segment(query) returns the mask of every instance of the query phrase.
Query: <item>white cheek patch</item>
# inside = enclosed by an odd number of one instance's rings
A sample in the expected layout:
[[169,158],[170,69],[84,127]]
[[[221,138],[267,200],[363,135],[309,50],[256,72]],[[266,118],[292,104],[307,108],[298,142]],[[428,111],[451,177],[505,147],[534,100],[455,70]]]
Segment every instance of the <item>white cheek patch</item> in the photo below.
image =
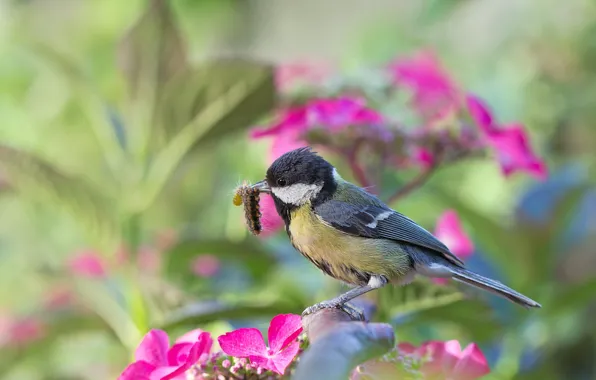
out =
[[366,225],[367,227],[372,228],[376,228],[378,221],[381,221],[386,219],[393,214],[393,211],[386,211],[376,216],[374,220],[370,223]]
[[316,197],[321,190],[323,185],[310,184],[310,185],[298,183],[289,186],[281,187],[272,187],[271,190],[274,195],[282,201],[282,202],[299,206],[304,204],[310,200]]

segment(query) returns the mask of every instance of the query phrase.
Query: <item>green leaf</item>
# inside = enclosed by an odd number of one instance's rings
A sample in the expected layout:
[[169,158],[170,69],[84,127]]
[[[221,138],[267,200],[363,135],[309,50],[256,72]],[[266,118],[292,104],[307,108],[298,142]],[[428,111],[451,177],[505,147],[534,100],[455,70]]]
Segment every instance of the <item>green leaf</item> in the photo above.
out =
[[4,145],[0,145],[0,169],[6,176],[10,185],[20,192],[40,201],[53,202],[69,211],[86,226],[89,235],[105,242],[113,242],[118,235],[118,227],[116,213],[113,207],[114,202],[107,196],[101,193],[93,186],[82,178],[63,173],[49,162],[28,152]]
[[131,106],[128,123],[128,133],[132,151],[141,159],[147,155],[147,148],[154,128],[159,100],[163,93],[164,86],[178,73],[184,71],[188,66],[186,50],[170,8],[170,1],[164,0],[150,0],[145,12],[135,24],[125,35],[121,41],[118,50],[118,64],[128,83]]
[[[240,60],[218,60],[204,65],[196,71],[196,75],[202,79],[199,89],[199,96],[193,98],[193,106],[188,115],[179,121],[186,123],[181,127],[170,121],[171,115],[165,114],[161,130],[165,130],[166,126],[173,126],[175,133],[162,134],[165,145],[155,156],[144,180],[141,192],[132,194],[130,202],[133,212],[139,212],[151,205],[160,192],[170,176],[182,161],[197,144],[210,142],[225,134],[247,127],[273,107],[274,103],[273,68],[267,65]],[[184,75],[178,78],[187,83],[193,77]],[[173,86],[173,94],[183,93],[180,88]],[[177,104],[174,98],[170,104]]]
[[187,58],[185,46],[171,11],[170,6],[170,1],[164,0],[150,0],[146,10],[136,23],[123,37],[118,48],[118,64],[128,82],[130,92],[132,97],[139,97],[148,96],[143,90],[152,89],[158,89],[166,84],[174,75],[187,67]]
[[245,94],[239,102],[229,104],[229,108],[222,117],[202,138],[202,142],[211,141],[223,135],[249,126],[271,109],[275,103],[274,71],[272,66],[264,63],[252,60],[239,58],[217,59],[205,62],[197,67],[187,70],[175,76],[165,89],[163,98],[160,103],[158,128],[153,136],[156,144],[160,146],[169,141],[199,114],[204,108],[241,84],[245,84]]
[[166,277],[180,284],[186,286],[196,280],[196,276],[191,272],[191,265],[193,260],[200,254],[212,254],[224,261],[231,260],[242,265],[255,280],[263,279],[263,275],[268,273],[272,267],[276,265],[276,260],[265,250],[264,246],[256,242],[255,239],[248,239],[238,242],[233,242],[225,240],[189,240],[181,242],[169,250],[165,257],[164,269]]
[[225,303],[215,301],[194,303],[172,313],[159,328],[166,329],[173,329],[186,326],[199,326],[205,323],[221,320],[239,320],[264,317],[269,318],[276,315],[284,313],[300,313],[303,311],[297,306],[282,300],[278,300],[267,302],[247,302]]

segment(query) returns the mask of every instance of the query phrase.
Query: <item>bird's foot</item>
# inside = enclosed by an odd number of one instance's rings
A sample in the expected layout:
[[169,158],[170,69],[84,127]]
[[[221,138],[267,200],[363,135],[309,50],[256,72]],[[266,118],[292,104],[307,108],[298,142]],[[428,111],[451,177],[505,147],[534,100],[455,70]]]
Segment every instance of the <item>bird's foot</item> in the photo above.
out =
[[351,319],[355,321],[366,321],[366,318],[361,310],[348,303],[340,303],[332,301],[324,301],[309,307],[303,311],[302,316],[303,317],[313,314],[321,310],[330,308],[334,308],[339,309],[343,311],[350,316]]

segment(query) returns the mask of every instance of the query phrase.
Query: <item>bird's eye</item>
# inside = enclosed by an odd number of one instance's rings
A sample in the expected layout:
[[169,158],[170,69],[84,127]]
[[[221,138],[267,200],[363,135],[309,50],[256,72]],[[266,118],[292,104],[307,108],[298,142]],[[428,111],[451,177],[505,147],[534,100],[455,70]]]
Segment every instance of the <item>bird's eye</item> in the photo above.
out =
[[277,180],[277,185],[282,187],[286,185],[286,180],[281,178]]

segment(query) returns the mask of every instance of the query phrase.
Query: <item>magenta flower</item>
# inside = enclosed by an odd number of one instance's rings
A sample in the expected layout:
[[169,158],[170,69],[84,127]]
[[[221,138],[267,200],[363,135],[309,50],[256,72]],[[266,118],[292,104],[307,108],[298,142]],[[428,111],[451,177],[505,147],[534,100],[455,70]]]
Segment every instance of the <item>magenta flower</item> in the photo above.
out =
[[283,154],[298,148],[307,146],[308,145],[306,141],[302,140],[299,131],[294,130],[290,130],[283,133],[274,136],[271,143],[271,147],[269,151],[268,164],[272,163]]
[[23,347],[35,341],[42,339],[47,333],[46,325],[39,319],[32,317],[22,317],[18,318],[6,313],[0,313],[0,347],[4,346]]
[[[458,216],[454,210],[447,210],[438,219],[435,230],[435,236],[446,245],[453,254],[462,259],[464,259],[472,255],[474,251],[474,244],[464,231]],[[448,282],[447,279],[441,278],[436,278],[432,280],[435,284],[444,285]]]
[[466,97],[466,104],[471,117],[480,130],[481,131],[486,134],[493,132],[499,128],[495,125],[492,114],[488,107],[483,100],[476,96],[469,93]]
[[462,227],[461,222],[455,210],[447,210],[438,219],[435,230],[435,236],[447,246],[451,252],[460,258],[464,259],[472,255],[474,251],[474,246],[472,241],[466,234]]
[[490,371],[487,361],[483,354],[476,344],[472,343],[462,350],[459,342],[455,340],[445,342],[437,341],[424,342],[421,346],[417,348],[408,343],[399,344],[398,348],[401,352],[412,355],[418,358],[427,358],[431,359],[422,365],[421,371],[425,376],[425,378],[447,380],[475,380],[489,373]]
[[224,352],[229,355],[241,358],[248,358],[252,363],[269,370],[282,374],[298,353],[300,344],[296,339],[302,331],[301,316],[290,314],[284,314],[278,315],[272,319],[268,331],[269,348],[266,346],[262,335],[258,329],[252,328],[242,328],[223,335],[218,338],[219,344]]
[[209,254],[203,254],[198,256],[192,261],[191,266],[191,271],[196,275],[200,277],[207,278],[212,277],[218,273],[220,269],[221,265],[220,260],[216,256]]
[[509,176],[517,171],[526,172],[535,177],[543,180],[548,174],[545,163],[535,155],[530,146],[526,132],[521,124],[515,124],[508,126],[500,126],[496,123],[490,110],[486,104],[479,98],[473,95],[468,95],[466,99],[468,110],[472,118],[482,133],[486,144],[493,149],[500,164],[502,172],[505,176]]
[[266,136],[273,136],[288,132],[292,132],[302,134],[313,128],[321,128],[333,133],[339,132],[347,127],[360,125],[377,126],[383,121],[383,117],[379,112],[367,107],[365,101],[361,99],[352,97],[338,97],[340,98],[317,99],[312,100],[306,104],[301,106],[292,107],[283,111],[275,122],[269,127],[256,129],[251,132],[252,138],[258,138]]
[[460,102],[460,96],[458,88],[443,68],[434,54],[430,51],[422,51],[412,57],[404,59],[398,59],[389,65],[389,70],[395,84],[409,89],[413,94],[413,105],[418,112],[424,117],[433,120],[440,119],[459,108]]
[[259,237],[267,237],[273,234],[283,227],[284,223],[283,221],[277,212],[275,206],[273,199],[270,195],[266,194],[262,194],[260,200],[260,208],[262,215],[261,219],[262,231]]
[[77,276],[91,278],[103,278],[107,276],[107,272],[106,265],[102,257],[94,251],[89,250],[78,253],[70,259],[68,265],[71,273]]
[[185,380],[187,370],[197,363],[206,361],[213,343],[211,335],[198,329],[189,332],[178,339],[170,348],[168,335],[163,330],[151,330],[145,336],[135,352],[135,362],[129,365],[117,380]]
[[522,125],[518,124],[514,124],[497,131],[494,131],[487,135],[488,144],[492,147],[495,152],[503,173],[506,177],[518,171],[526,172],[538,179],[546,179],[548,172],[545,163],[535,155],[531,148],[525,131]]

